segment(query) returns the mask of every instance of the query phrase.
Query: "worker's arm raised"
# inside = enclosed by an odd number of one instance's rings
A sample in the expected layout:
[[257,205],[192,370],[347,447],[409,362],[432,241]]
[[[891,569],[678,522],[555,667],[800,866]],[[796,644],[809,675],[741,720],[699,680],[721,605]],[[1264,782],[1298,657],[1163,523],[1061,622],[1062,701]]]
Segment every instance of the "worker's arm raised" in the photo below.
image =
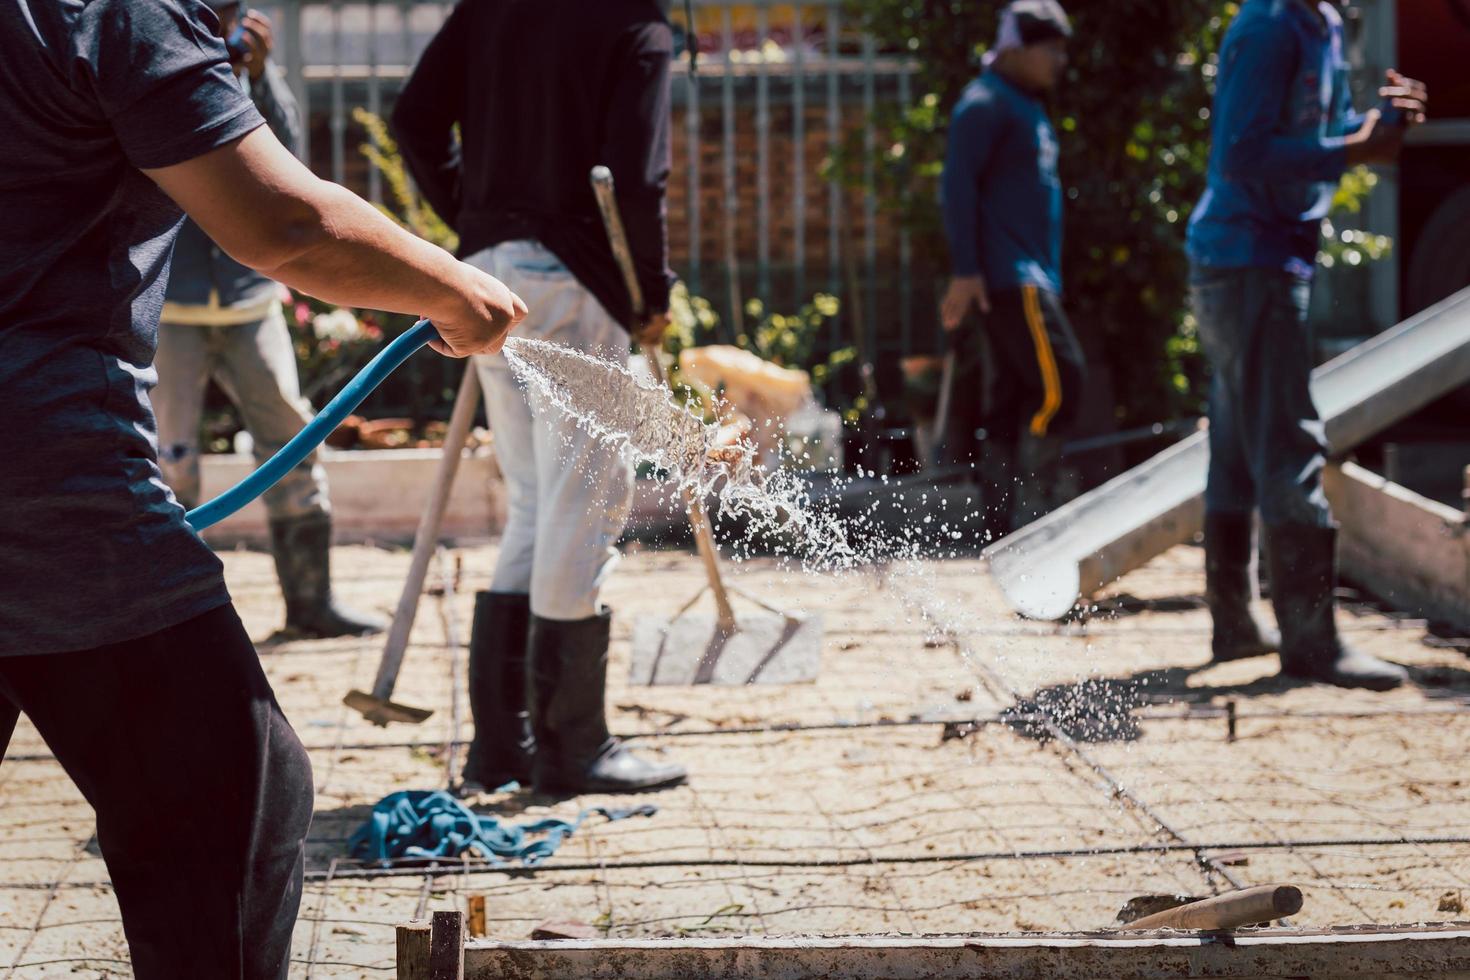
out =
[[498,280],[457,260],[447,252],[408,233],[348,190],[317,178],[279,143],[266,127],[259,127],[244,137],[184,163],[145,171],[228,253],[242,263],[296,289],[332,303],[428,316],[442,339],[430,343],[440,353],[455,357],[498,351],[506,333],[526,312],[524,304]]

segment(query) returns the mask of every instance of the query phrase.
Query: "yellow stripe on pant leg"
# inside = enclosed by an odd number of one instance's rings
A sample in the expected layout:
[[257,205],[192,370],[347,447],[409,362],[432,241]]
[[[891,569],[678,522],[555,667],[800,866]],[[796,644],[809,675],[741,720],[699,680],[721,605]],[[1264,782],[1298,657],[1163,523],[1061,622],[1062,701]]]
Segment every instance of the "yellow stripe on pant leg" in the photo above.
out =
[[1060,409],[1062,402],[1062,390],[1053,350],[1050,344],[1038,298],[1038,289],[1033,285],[1022,286],[1023,307],[1025,316],[1035,347],[1043,381],[1044,393],[1042,405],[1033,417],[1030,426],[1031,434],[1040,437],[1046,435],[1051,421]]

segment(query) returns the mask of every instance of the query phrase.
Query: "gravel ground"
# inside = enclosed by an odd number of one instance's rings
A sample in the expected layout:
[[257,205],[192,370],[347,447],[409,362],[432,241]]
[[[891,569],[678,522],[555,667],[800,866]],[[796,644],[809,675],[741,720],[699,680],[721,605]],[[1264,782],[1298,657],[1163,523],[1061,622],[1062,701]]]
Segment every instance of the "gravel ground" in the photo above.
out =
[[[669,615],[698,589],[700,568],[691,554],[634,551],[605,592],[616,614],[609,700],[613,728],[691,768],[690,785],[651,797],[658,814],[608,824],[594,817],[535,873],[468,865],[434,874],[371,875],[345,855],[345,840],[379,798],[398,789],[446,787],[468,736],[463,653],[474,589],[485,585],[496,551],[490,544],[443,551],[422,606],[396,699],[436,710],[421,727],[374,728],[340,703],[347,689],[371,685],[380,640],[289,641],[272,635],[282,614],[269,556],[240,550],[224,555],[230,586],[286,711],[310,748],[318,787],[306,892],[296,933],[293,977],[391,976],[394,924],[484,894],[491,937],[524,938],[543,919],[579,919],[612,936],[780,934],[946,933],[1107,928],[1130,897],[1159,893],[1205,895],[1238,884],[1292,881],[1307,893],[1297,926],[1461,920],[1470,897],[1470,845],[1443,839],[1464,834],[1470,805],[1462,754],[1470,734],[1470,667],[1460,649],[1427,639],[1423,623],[1349,602],[1340,623],[1355,642],[1413,669],[1414,686],[1382,695],[1276,682],[1272,657],[1209,668],[1200,551],[1180,547],[1122,580],[1089,620],[1060,627],[1012,618],[975,561],[961,560],[811,579],[758,560],[732,571],[742,590],[798,612],[821,612],[826,633],[819,681],[791,686],[634,688],[626,685],[632,624],[640,615]],[[0,770],[0,963],[14,977],[128,977],[125,944],[88,807],[24,721]],[[408,563],[407,552],[354,546],[335,551],[338,589],[349,602],[391,613]],[[559,815],[626,799],[549,800],[518,792],[472,801],[514,819]],[[1235,737],[1227,737],[1226,705],[1235,705]],[[926,622],[921,610],[938,611],[947,630]]]

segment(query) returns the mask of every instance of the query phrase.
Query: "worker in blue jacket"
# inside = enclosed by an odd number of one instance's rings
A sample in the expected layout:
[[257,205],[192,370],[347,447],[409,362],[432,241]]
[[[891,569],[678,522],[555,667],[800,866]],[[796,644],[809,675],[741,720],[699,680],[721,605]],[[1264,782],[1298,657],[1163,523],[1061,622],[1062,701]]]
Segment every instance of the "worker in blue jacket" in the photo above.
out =
[[[985,57],[985,71],[967,86],[952,113],[942,183],[942,206],[953,274],[940,308],[943,327],[953,333],[975,312],[984,316],[984,330],[997,362],[985,417],[987,435],[982,470],[988,526],[1000,535],[1010,531],[1017,519],[1014,503],[1017,476],[1031,476],[1043,487],[1056,484],[1052,468],[1059,462],[1059,438],[1076,414],[1085,375],[1085,358],[1061,304],[1062,189],[1057,169],[1058,143],[1042,100],[1058,83],[1067,63],[1066,45],[1072,26],[1057,0],[1016,0],[1002,10],[997,40]],[[1033,451],[1029,474],[1016,473],[1017,452],[1023,440]]]
[[[1322,222],[1344,169],[1361,164],[1390,164],[1396,159],[1406,127],[1423,121],[1425,86],[1389,70],[1379,107],[1359,115],[1352,106],[1341,16],[1331,3],[1305,0],[1245,0],[1220,49],[1207,187],[1192,216],[1188,232],[1192,307],[1213,373],[1209,410],[1211,460],[1208,477],[1205,528],[1207,596],[1213,616],[1213,658],[1222,662],[1279,650],[1283,675],[1351,687],[1390,689],[1404,682],[1405,671],[1344,644],[1334,625],[1336,529],[1321,484],[1327,443],[1308,385],[1314,361],[1306,324],[1311,282]],[[1253,617],[1248,603],[1254,598],[1252,513],[1258,509],[1267,532],[1272,599],[1281,634],[1266,630]]]

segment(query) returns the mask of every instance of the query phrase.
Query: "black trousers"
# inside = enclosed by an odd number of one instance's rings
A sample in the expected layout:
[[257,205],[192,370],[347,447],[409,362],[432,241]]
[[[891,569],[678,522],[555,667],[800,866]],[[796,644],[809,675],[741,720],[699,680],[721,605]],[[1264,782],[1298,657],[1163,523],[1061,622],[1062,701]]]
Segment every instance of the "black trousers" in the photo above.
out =
[[96,812],[98,840],[119,904],[137,978],[284,978],[287,971],[292,931],[301,898],[305,839],[313,808],[314,789],[307,754],[278,707],[256,653],[232,606],[227,605],[145,638],[73,653],[0,659],[0,729],[0,748],[8,741],[17,708],[25,713]]
[[1085,356],[1056,294],[1028,285],[1016,289],[996,291],[990,295],[991,311],[984,317],[983,328],[996,360],[993,385],[983,423],[992,437],[1003,443],[1012,444],[1026,432],[1037,438],[1066,431],[1080,407],[1085,373]]

